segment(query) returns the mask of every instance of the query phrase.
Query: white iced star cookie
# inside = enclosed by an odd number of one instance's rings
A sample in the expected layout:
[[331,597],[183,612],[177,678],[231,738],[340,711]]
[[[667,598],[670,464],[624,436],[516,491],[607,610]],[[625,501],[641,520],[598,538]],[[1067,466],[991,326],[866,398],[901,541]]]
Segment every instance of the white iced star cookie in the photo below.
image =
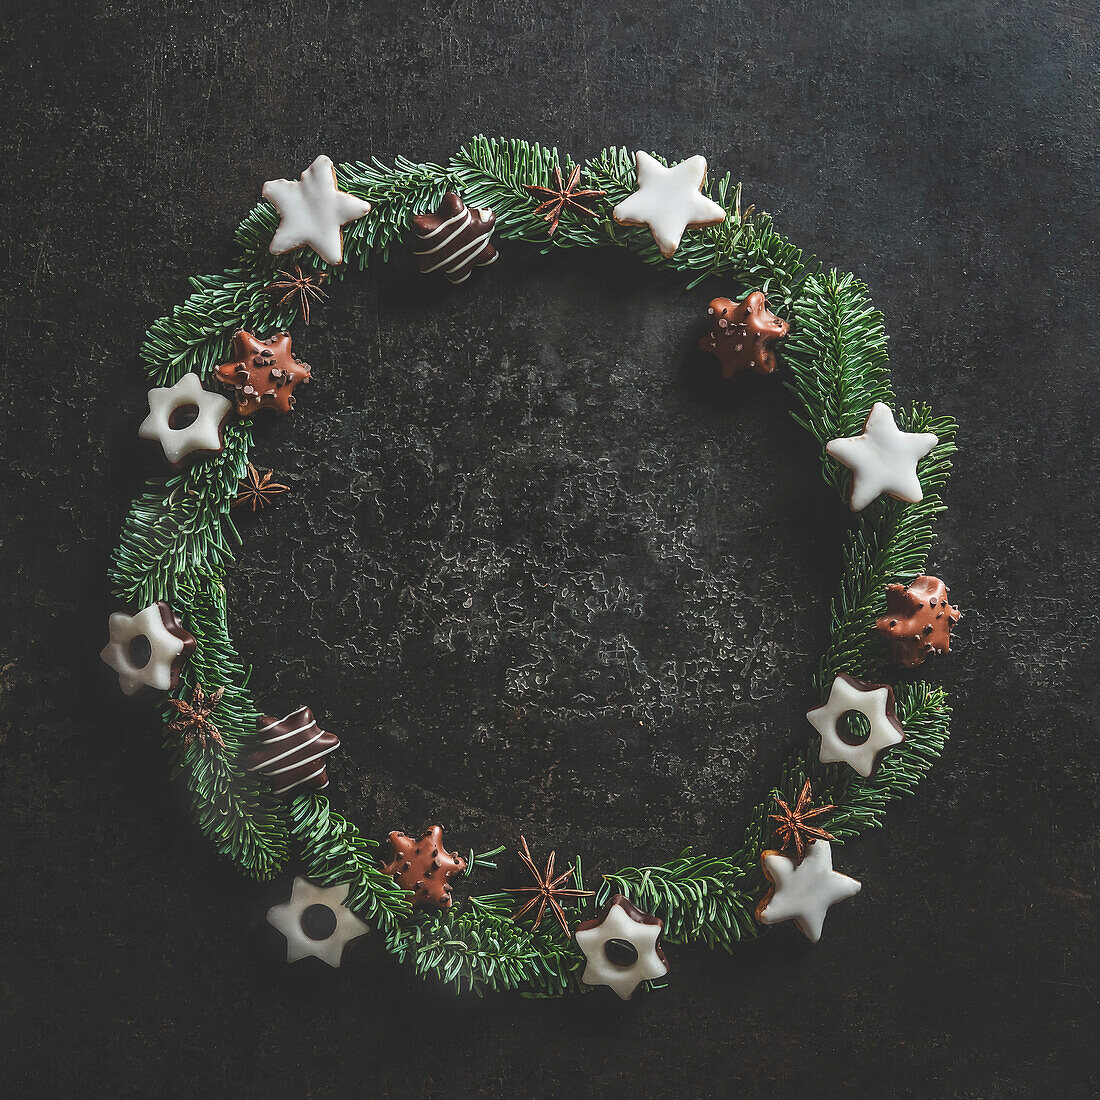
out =
[[182,624],[166,602],[158,601],[132,616],[121,612],[112,613],[109,620],[110,640],[100,653],[101,659],[118,673],[120,688],[127,695],[133,695],[144,687],[168,692],[177,686],[182,665],[196,648],[196,639]]
[[671,167],[666,167],[645,152],[639,150],[635,155],[638,190],[616,205],[611,213],[615,221],[625,225],[644,225],[649,227],[661,253],[667,258],[675,253],[687,228],[716,224],[725,220],[725,212],[722,207],[701,193],[706,176],[707,164],[704,156],[695,155]]
[[811,843],[802,862],[796,865],[790,858],[776,851],[765,851],[762,855],[763,872],[772,885],[756,908],[756,919],[768,926],[792,919],[811,942],[819,942],[826,913],[832,905],[860,893],[861,885],[857,880],[834,871],[832,867],[831,847],[829,841],[817,840]]
[[[840,674],[834,679],[827,701],[807,712],[807,718],[821,736],[819,760],[823,763],[848,763],[857,773],[867,779],[874,771],[879,753],[904,741],[904,729],[896,716],[894,693],[888,685],[868,685],[846,674]],[[843,715],[853,711],[863,714],[868,720],[870,731],[865,740],[858,744],[849,744],[840,737],[839,722]]]
[[149,413],[139,428],[139,437],[159,443],[168,462],[179,467],[189,458],[221,451],[223,447],[222,430],[233,404],[223,396],[205,390],[197,373],[187,373],[172,387],[151,389],[148,394]]
[[367,214],[372,207],[369,203],[337,188],[337,180],[332,159],[320,154],[302,174],[299,181],[280,179],[265,182],[261,196],[274,204],[281,220],[269,246],[270,253],[278,255],[305,245],[310,247],[328,264],[337,265],[342,262],[342,226]]
[[609,987],[622,999],[629,1000],[641,982],[664,976],[669,968],[658,939],[663,928],[663,921],[641,910],[621,895],[613,895],[603,917],[580,923],[575,930],[575,940],[585,956],[587,964],[581,978],[583,984]]
[[923,491],[917,475],[917,463],[937,445],[939,439],[934,433],[903,433],[897,426],[892,411],[883,402],[876,402],[869,413],[862,433],[858,436],[835,439],[827,443],[825,452],[853,471],[849,504],[853,511],[860,511],[884,492],[900,500],[914,503],[923,500]]
[[309,956],[317,957],[332,967],[339,967],[346,944],[370,932],[369,926],[343,905],[349,890],[349,883],[326,888],[315,885],[302,876],[295,876],[290,899],[285,903],[272,907],[267,914],[267,921],[283,934],[287,942],[287,962],[292,963]]

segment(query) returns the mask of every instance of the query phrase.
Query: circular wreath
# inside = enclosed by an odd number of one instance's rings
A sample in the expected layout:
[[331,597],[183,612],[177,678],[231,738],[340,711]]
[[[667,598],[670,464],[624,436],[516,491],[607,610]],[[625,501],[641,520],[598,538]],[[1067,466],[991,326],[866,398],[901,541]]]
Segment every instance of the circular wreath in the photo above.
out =
[[[741,207],[741,188],[727,175],[708,185],[701,157],[670,168],[662,159],[611,148],[580,164],[536,143],[476,137],[445,166],[404,160],[339,165],[320,158],[298,183],[276,180],[238,228],[239,262],[220,274],[193,277],[191,295],[150,327],[140,355],[155,386],[143,435],[187,442],[193,454],[164,453],[179,465],[171,476],[152,480],[130,509],[109,571],[114,593],[140,613],[112,615],[112,639],[103,656],[118,668],[128,693],[145,684],[165,689],[166,747],[189,788],[198,825],[219,852],[256,879],[270,879],[292,860],[304,871],[292,899],[301,926],[287,931],[291,958],[314,953],[338,963],[320,947],[336,928],[346,941],[372,924],[388,949],[420,974],[475,991],[516,989],[537,996],[582,990],[608,968],[652,979],[668,969],[656,939],[724,948],[766,929],[769,904],[788,876],[828,857],[829,847],[880,824],[887,802],[913,789],[945,745],[951,715],[942,688],[911,678],[886,687],[891,619],[880,620],[890,595],[923,571],[954,449],[954,422],[920,405],[897,409],[889,379],[883,318],[856,277],[824,269],[774,230],[770,216]],[[475,218],[495,216],[497,236],[553,249],[616,246],[686,274],[689,289],[711,276],[740,291],[760,291],[791,331],[780,347],[785,384],[800,404],[795,418],[822,446],[822,477],[856,508],[852,482],[876,474],[845,454],[843,444],[874,446],[871,421],[881,405],[898,439],[935,438],[910,456],[920,484],[910,500],[884,495],[854,514],[827,644],[814,679],[815,707],[807,714],[819,734],[782,769],[768,800],[753,811],[737,851],[708,856],[688,849],[668,863],[605,874],[595,893],[585,892],[580,859],[557,873],[537,869],[524,842],[520,854],[534,881],[518,891],[471,894],[451,904],[449,878],[481,866],[504,847],[464,860],[445,851],[437,828],[418,841],[393,833],[394,861],[380,859],[378,843],[333,810],[315,781],[280,790],[267,769],[251,764],[267,725],[282,736],[295,722],[261,719],[229,632],[225,573],[240,537],[228,511],[242,490],[254,505],[280,488],[249,465],[252,419],[215,409],[216,439],[201,431],[207,403],[225,400],[185,376],[235,385],[239,414],[290,395],[294,360],[286,339],[285,375],[267,396],[251,387],[235,337],[251,332],[259,367],[274,363],[274,339],[322,298],[321,282],[386,255],[419,215],[420,253],[434,252],[462,207]],[[668,226],[624,215],[626,200],[644,191],[643,169],[661,187],[695,161],[697,203],[684,206],[687,233],[669,249]],[[328,223],[316,202],[289,220],[278,189],[314,186],[329,196]],[[841,731],[838,719],[854,709],[872,716],[861,765],[846,749],[860,740]],[[449,264],[453,282],[495,255],[470,231],[472,262]],[[423,847],[430,850],[431,890],[402,874]],[[880,700],[889,751],[877,754],[874,706],[860,704],[864,695]],[[821,924],[797,909],[798,889],[784,910],[815,940]],[[158,408],[154,396],[183,384],[196,391]],[[662,965],[639,972],[639,950]],[[773,834],[792,859],[766,849]]]

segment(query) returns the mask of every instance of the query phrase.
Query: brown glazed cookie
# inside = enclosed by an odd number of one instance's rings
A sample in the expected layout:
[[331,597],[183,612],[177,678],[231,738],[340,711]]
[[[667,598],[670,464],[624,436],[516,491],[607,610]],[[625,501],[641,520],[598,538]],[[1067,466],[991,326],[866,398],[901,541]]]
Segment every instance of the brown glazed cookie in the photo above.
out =
[[700,338],[698,345],[700,350],[715,355],[719,360],[723,377],[727,379],[748,368],[764,375],[775,371],[777,367],[773,346],[789,332],[789,324],[768,310],[763,292],[754,290],[739,304],[727,298],[715,298],[708,304],[708,313],[712,318],[712,330]]
[[416,841],[398,830],[388,834],[394,857],[391,862],[383,866],[384,873],[393,875],[397,885],[413,894],[411,906],[430,904],[440,908],[448,908],[451,904],[451,885],[448,880],[450,875],[463,872],[467,865],[465,858],[448,852],[443,846],[441,826],[432,826]]
[[262,409],[268,409],[281,415],[289,414],[294,405],[293,389],[300,383],[311,381],[311,367],[291,354],[291,336],[281,332],[263,341],[242,329],[233,336],[233,361],[215,367],[216,379],[223,384],[236,389],[236,412],[244,418]]
[[886,587],[886,614],[877,620],[876,627],[890,645],[894,661],[904,668],[916,668],[928,657],[946,654],[950,651],[951,629],[961,618],[961,613],[947,602],[948,589],[939,578],[920,574],[907,585],[891,584]]

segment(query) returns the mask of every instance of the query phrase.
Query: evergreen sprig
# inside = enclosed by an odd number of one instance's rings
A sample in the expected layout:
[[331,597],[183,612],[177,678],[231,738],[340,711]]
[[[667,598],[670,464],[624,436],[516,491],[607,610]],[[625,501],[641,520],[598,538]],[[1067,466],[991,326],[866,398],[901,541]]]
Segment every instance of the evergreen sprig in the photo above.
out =
[[409,895],[395,884],[393,877],[382,872],[378,862],[376,841],[361,836],[354,825],[332,810],[326,798],[316,794],[301,794],[292,801],[286,814],[294,842],[305,863],[308,877],[322,885],[350,884],[345,904],[387,932],[410,913]]
[[[499,236],[550,248],[624,246],[646,262],[687,274],[690,287],[712,276],[745,290],[762,289],[793,326],[782,353],[800,409],[794,415],[821,445],[822,476],[844,497],[850,473],[823,453],[828,440],[858,433],[874,401],[897,406],[889,380],[885,324],[858,279],[821,268],[775,230],[769,215],[741,207],[741,188],[727,175],[706,185],[706,192],[727,211],[725,223],[689,232],[672,259],[663,258],[645,228],[618,226],[610,210],[635,187],[634,157],[624,148],[608,148],[581,164],[581,185],[608,192],[593,203],[594,219],[566,210],[552,239],[525,184],[548,185],[555,165],[566,175],[577,162],[535,143],[478,136],[462,147],[445,167],[397,158],[391,167],[375,160],[338,166],[339,185],[372,203],[372,214],[344,228],[345,265],[331,269],[308,250],[272,258],[267,249],[278,222],[273,206],[260,202],[242,221],[235,236],[240,260],[223,273],[192,278],[189,298],[149,328],[141,357],[153,382],[169,385],[191,370],[204,377],[226,357],[236,329],[285,329],[295,317],[267,288],[276,270],[294,264],[339,276],[388,255],[415,215],[435,208],[447,190],[459,190],[469,205],[493,208]],[[255,735],[258,716],[228,630],[224,577],[239,538],[228,511],[247,463],[251,438],[248,420],[227,427],[223,451],[168,479],[151,481],[129,511],[109,572],[115,593],[139,608],[160,598],[170,602],[199,643],[178,689],[182,698],[195,683],[227,689],[213,716],[226,744],[185,744],[168,732],[169,752],[192,794],[196,818],[219,852],[259,879],[276,874],[293,851],[311,878],[323,884],[349,883],[348,905],[378,926],[387,949],[419,973],[461,990],[515,990],[541,997],[577,990],[583,959],[575,944],[548,927],[533,930],[512,920],[514,901],[505,894],[474,895],[444,912],[413,910],[407,894],[381,869],[376,846],[313,792],[279,804],[235,763]],[[943,749],[951,713],[941,688],[909,682],[896,689],[898,715],[907,734],[868,781],[839,765],[820,765],[812,742],[786,764],[770,797],[752,811],[739,850],[724,857],[686,851],[666,864],[606,874],[597,902],[618,891],[664,920],[667,940],[724,948],[761,931],[752,913],[764,886],[760,865],[776,794],[791,803],[807,778],[818,800],[836,806],[821,823],[841,841],[881,824],[887,802],[911,791]],[[816,688],[822,695],[841,670],[866,679],[881,674],[885,657],[873,626],[887,581],[910,578],[924,567],[954,449],[954,422],[919,405],[897,413],[903,430],[936,432],[940,442],[918,467],[925,497],[918,505],[883,499],[860,514],[846,542],[840,592],[833,602],[830,640],[816,674]]]
[[400,961],[410,963],[417,974],[452,985],[457,993],[464,989],[474,992],[516,990],[535,996],[557,996],[577,986],[576,975],[584,960],[574,942],[543,928],[533,931],[513,921],[515,901],[505,893],[471,897],[465,904],[437,913],[418,912],[388,936],[385,945]]
[[753,911],[755,899],[742,888],[749,870],[737,856],[713,857],[694,853],[688,848],[678,858],[665,865],[625,869],[607,876],[599,897],[600,904],[605,904],[610,894],[619,893],[630,898],[635,904],[665,921],[664,938],[673,943],[700,942],[729,951],[738,940],[756,933]]
[[204,746],[197,740],[186,746],[168,730],[168,748],[174,762],[174,773],[183,776],[190,791],[196,820],[218,851],[258,879],[269,879],[281,869],[289,851],[289,830],[272,795],[237,763],[237,758],[257,729],[259,716],[245,686],[245,673],[229,636],[225,586],[218,577],[194,574],[175,578],[173,608],[184,609],[186,627],[196,636],[197,646],[181,679],[180,697],[185,697],[197,681],[209,690],[222,687],[226,690],[212,716],[225,743],[224,748],[209,740]]

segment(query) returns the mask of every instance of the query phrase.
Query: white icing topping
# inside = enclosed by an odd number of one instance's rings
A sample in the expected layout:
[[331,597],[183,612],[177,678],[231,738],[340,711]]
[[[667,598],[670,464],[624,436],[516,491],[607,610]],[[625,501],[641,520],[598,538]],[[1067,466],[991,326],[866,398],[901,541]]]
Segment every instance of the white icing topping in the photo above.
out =
[[[291,769],[288,768],[273,769],[272,765],[276,764],[311,744],[324,735],[324,731],[318,729],[313,736],[293,746],[280,754],[270,758],[248,769],[250,771],[263,770],[265,774],[276,775]],[[315,721],[306,726],[302,727],[292,733],[297,733],[315,726]],[[289,766],[292,768],[310,762],[307,760],[303,760]],[[275,738],[261,743],[267,745],[282,738]]]
[[303,706],[281,719],[275,719],[266,725],[260,728],[258,732],[262,733],[272,729],[288,721],[296,716],[304,713],[308,708]]
[[[584,984],[596,986],[608,986],[623,1000],[629,999],[641,982],[664,976],[668,971],[668,966],[657,953],[656,944],[662,928],[660,924],[645,924],[633,919],[621,905],[613,904],[598,927],[579,930],[575,933],[576,942],[586,957],[587,964],[581,978]],[[619,966],[609,960],[604,950],[605,944],[612,939],[626,940],[637,949],[637,958],[630,966]]]
[[342,262],[342,226],[367,214],[371,208],[369,203],[338,189],[334,165],[330,158],[321,154],[302,174],[299,181],[281,179],[265,182],[261,195],[274,204],[280,215],[280,223],[269,246],[270,253],[278,255],[305,245],[313,249],[325,262],[335,265]]
[[[132,616],[121,612],[112,613],[109,620],[110,640],[100,653],[101,658],[118,673],[120,687],[124,694],[133,695],[144,686],[167,692],[172,686],[172,666],[185,648],[185,642],[168,631],[163,622],[158,604],[154,603]],[[137,666],[131,658],[130,643],[140,636],[147,640],[150,651],[148,662],[143,666]]]
[[623,225],[648,225],[662,254],[669,258],[676,252],[686,228],[716,224],[725,220],[725,210],[700,192],[706,177],[707,164],[704,157],[696,155],[668,168],[644,151],[635,153],[638,190],[616,205],[612,212],[614,219]]
[[833,904],[854,896],[860,891],[861,885],[857,880],[834,871],[832,867],[831,845],[828,841],[818,840],[811,843],[801,864],[795,865],[791,859],[777,852],[764,853],[763,864],[767,875],[774,885],[774,894],[758,914],[758,920],[769,925],[792,919],[810,941],[816,943],[820,938],[826,913]]
[[[291,897],[287,902],[273,907],[267,912],[267,921],[282,933],[287,941],[287,962],[292,963],[309,956],[317,957],[332,967],[339,967],[345,945],[370,931],[369,926],[343,905],[349,890],[349,883],[326,888],[315,885],[302,876],[295,876]],[[323,905],[332,911],[336,918],[336,927],[332,934],[324,940],[314,940],[302,928],[302,914],[312,905]]]
[[826,446],[825,452],[853,471],[850,506],[853,511],[860,511],[884,492],[898,499],[914,503],[922,500],[923,492],[917,473],[917,464],[939,441],[934,433],[903,433],[897,426],[892,411],[883,402],[876,402],[870,410],[862,435],[831,440]]
[[[205,390],[198,375],[189,372],[171,387],[151,389],[148,393],[149,413],[138,429],[139,438],[159,442],[168,461],[176,466],[194,452],[216,452],[222,449],[221,429],[232,408],[232,402],[223,396]],[[171,420],[173,413],[190,405],[198,409],[197,415],[191,424],[178,428],[172,428]]]
[[[895,721],[891,721],[887,708],[890,700],[890,689],[885,686],[869,688],[850,678],[840,675],[835,678],[825,703],[806,712],[808,719],[821,736],[820,762],[825,763],[845,762],[866,779],[872,774],[878,754],[885,749],[902,742],[905,736]],[[853,711],[859,712],[867,718],[870,728],[867,738],[861,744],[851,745],[842,740],[839,734],[839,721],[844,714]]]

